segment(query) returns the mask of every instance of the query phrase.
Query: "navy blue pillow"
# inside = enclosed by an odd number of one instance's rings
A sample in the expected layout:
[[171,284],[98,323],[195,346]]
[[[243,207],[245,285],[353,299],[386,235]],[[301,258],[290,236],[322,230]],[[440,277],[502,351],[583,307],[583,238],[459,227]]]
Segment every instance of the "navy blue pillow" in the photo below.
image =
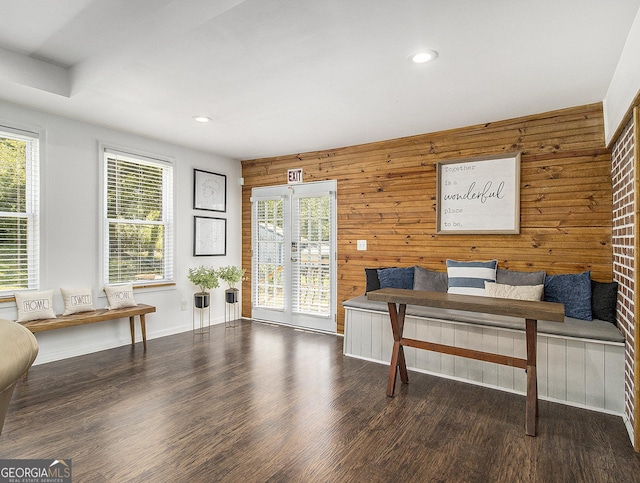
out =
[[591,287],[590,270],[579,274],[546,275],[544,286],[544,300],[550,302],[556,302],[563,303],[566,316],[589,321],[592,321],[591,292]]
[[400,268],[396,268],[378,269],[377,271],[380,284],[380,288],[390,288],[413,289],[414,273],[414,267]]

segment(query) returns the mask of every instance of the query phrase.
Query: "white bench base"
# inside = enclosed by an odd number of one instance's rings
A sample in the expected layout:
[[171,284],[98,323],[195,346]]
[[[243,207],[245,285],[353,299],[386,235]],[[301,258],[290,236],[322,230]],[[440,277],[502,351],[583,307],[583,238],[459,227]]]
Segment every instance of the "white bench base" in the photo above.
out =
[[[541,399],[622,416],[624,411],[624,343],[582,339],[538,333],[537,354],[538,394]],[[404,337],[412,338],[506,355],[521,357],[526,354],[526,344],[524,331],[406,315]],[[520,394],[526,394],[526,373],[521,369],[434,352],[404,347],[407,369]],[[388,365],[392,351],[393,339],[388,313],[345,306],[344,355]],[[382,391],[387,379],[381,381]]]

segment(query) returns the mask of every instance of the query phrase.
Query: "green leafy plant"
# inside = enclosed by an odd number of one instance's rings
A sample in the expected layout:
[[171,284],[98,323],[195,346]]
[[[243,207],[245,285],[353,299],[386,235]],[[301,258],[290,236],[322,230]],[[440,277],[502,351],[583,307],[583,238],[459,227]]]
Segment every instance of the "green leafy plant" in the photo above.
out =
[[201,266],[197,268],[190,268],[189,271],[188,278],[190,282],[199,287],[201,292],[206,292],[206,291],[219,286],[219,278],[216,268]]
[[238,282],[242,281],[246,270],[236,266],[230,265],[225,267],[221,267],[218,271],[218,277],[227,283],[229,287],[233,289]]

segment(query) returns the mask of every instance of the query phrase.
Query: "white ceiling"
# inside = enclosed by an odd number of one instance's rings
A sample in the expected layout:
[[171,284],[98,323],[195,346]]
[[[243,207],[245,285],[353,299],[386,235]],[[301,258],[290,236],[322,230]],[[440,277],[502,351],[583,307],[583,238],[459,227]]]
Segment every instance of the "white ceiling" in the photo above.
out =
[[[639,5],[640,0],[139,0],[0,0],[3,22],[0,31],[0,98],[49,112],[239,159],[262,157],[340,147],[511,118],[603,100]],[[407,60],[411,53],[424,47],[439,52],[437,61],[418,66]],[[192,120],[192,115],[208,115],[214,122],[200,125]]]

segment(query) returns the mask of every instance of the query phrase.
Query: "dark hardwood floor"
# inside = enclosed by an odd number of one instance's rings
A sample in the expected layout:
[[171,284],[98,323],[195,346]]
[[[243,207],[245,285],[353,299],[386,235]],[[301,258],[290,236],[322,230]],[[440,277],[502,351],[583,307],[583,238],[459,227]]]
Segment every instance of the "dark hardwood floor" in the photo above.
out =
[[146,355],[139,344],[33,367],[27,382],[18,382],[0,441],[0,458],[72,458],[74,482],[254,482],[273,481],[331,482],[336,481],[389,482],[415,481],[426,482],[627,482],[640,481],[640,456],[632,449],[622,418],[541,401],[538,438],[524,435],[524,397],[412,372],[409,385],[399,385],[394,398],[385,397],[388,367],[342,356],[342,338],[246,321],[233,330],[214,325],[209,335],[182,334],[149,341]]

